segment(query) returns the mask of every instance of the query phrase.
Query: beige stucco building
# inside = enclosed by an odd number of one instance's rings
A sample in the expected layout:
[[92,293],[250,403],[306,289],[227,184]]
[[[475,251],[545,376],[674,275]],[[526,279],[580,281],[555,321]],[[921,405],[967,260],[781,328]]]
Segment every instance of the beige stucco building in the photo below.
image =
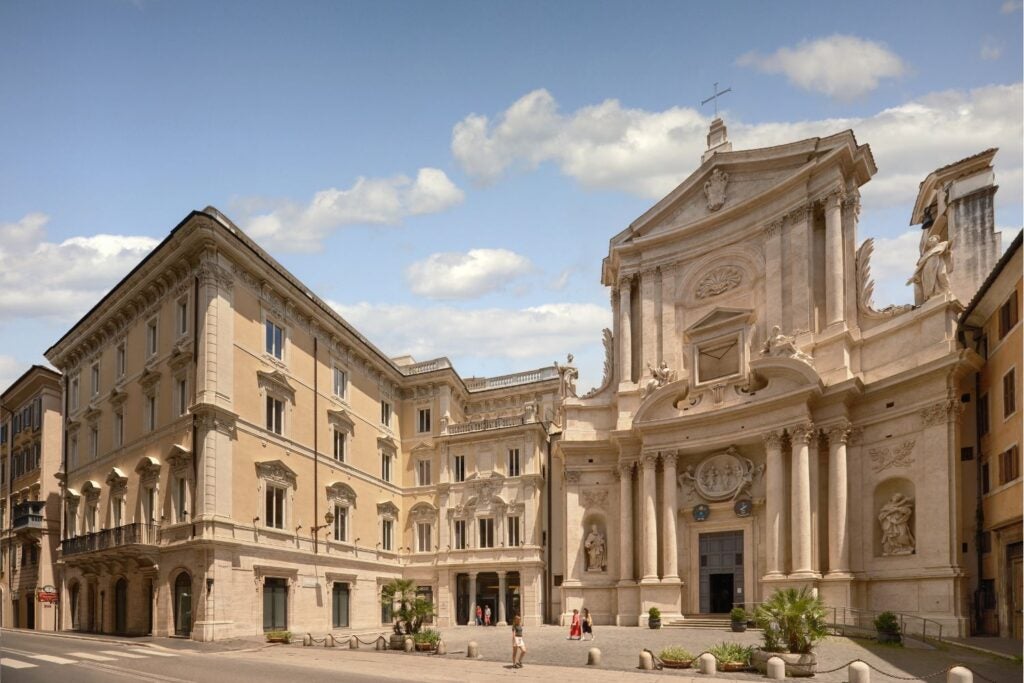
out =
[[35,364],[0,395],[0,535],[0,626],[42,630],[59,630],[59,605],[52,599],[57,597],[54,567],[60,540],[60,492],[58,476],[62,469],[62,391],[60,375]]
[[1020,410],[1022,400],[1021,373],[1022,347],[1021,308],[1024,291],[1022,284],[1022,234],[1018,233],[1015,239],[962,315],[960,321],[961,338],[974,357],[977,370],[963,380],[963,396],[980,397],[962,416],[961,460],[963,464],[964,495],[963,525],[974,532],[964,540],[964,548],[968,550],[974,611],[972,633],[1021,639],[1024,578],[1022,571],[1022,486],[1020,456],[1022,425]]
[[611,240],[601,279],[612,291],[614,327],[606,336],[608,360],[604,384],[587,397],[566,399],[564,432],[555,449],[559,468],[565,469],[564,542],[554,572],[564,575],[560,595],[563,614],[586,605],[600,623],[643,625],[652,606],[670,620],[684,615],[727,612],[734,604],[754,605],[782,586],[812,586],[831,607],[907,612],[941,623],[946,633],[966,633],[969,608],[968,569],[961,545],[972,533],[960,517],[961,506],[974,495],[961,485],[961,384],[978,364],[956,341],[957,318],[999,258],[999,235],[993,230],[993,149],[938,170],[922,184],[911,225],[922,225],[920,259],[905,265],[915,291],[915,305],[874,309],[869,264],[872,242],[858,244],[859,190],[877,171],[871,151],[849,131],[762,149],[733,151],[722,121],[715,119],[701,165],[673,191]]
[[380,605],[381,585],[397,576],[411,578],[436,601],[440,626],[466,622],[471,604],[491,605],[496,620],[519,612],[528,623],[539,623],[544,610],[547,560],[544,555],[549,447],[560,395],[575,376],[572,367],[554,367],[494,378],[461,378],[444,358],[423,362],[385,356],[214,208],[188,215],[154,251],[45,354],[66,375],[68,391],[65,529],[61,557],[64,628],[101,632],[173,634],[208,640],[281,629],[303,632],[378,630],[389,627],[390,613]]

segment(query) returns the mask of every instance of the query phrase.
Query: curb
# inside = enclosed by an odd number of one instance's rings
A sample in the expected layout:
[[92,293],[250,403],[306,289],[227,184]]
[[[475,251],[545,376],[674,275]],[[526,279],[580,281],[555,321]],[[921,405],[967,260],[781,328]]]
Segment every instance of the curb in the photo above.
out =
[[3,627],[0,632],[5,633],[38,635],[104,643],[116,644],[157,649],[164,650],[170,652],[176,652],[176,649],[163,646],[156,643],[148,642],[134,642],[130,640],[112,638],[108,638],[101,636],[85,635],[67,631],[39,631],[27,629],[16,629]]
[[956,647],[988,655],[997,657],[1011,661],[1016,662],[1021,655],[1012,655],[978,646],[951,640],[943,640],[942,643]]

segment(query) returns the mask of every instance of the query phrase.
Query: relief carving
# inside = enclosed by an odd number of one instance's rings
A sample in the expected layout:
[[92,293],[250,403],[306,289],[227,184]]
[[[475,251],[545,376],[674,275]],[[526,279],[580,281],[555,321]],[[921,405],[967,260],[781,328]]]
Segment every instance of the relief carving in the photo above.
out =
[[606,507],[609,493],[607,489],[601,488],[596,489],[588,489],[581,492],[580,498],[582,506],[586,509],[597,507]]
[[933,426],[953,421],[958,417],[963,408],[963,404],[957,399],[951,398],[931,405],[924,408],[919,413],[924,426]]
[[613,359],[613,335],[611,329],[605,328],[602,331],[602,340],[604,347],[605,355],[603,373],[603,377],[600,385],[587,392],[582,398],[590,398],[605,390],[610,384],[612,379]]
[[714,212],[721,208],[724,204],[726,200],[726,190],[729,179],[729,175],[720,169],[715,169],[711,176],[704,184],[704,192],[706,197],[708,210]]
[[914,554],[916,542],[910,527],[910,521],[913,515],[914,507],[913,499],[907,497],[900,493],[895,493],[881,509],[878,515],[878,519],[882,529],[882,552],[884,556],[905,555]]
[[739,267],[726,265],[716,268],[703,277],[698,283],[695,294],[697,299],[704,299],[718,296],[739,286],[742,282],[743,272]]
[[749,459],[742,456],[735,447],[730,447],[725,451],[706,458],[696,466],[690,464],[677,478],[680,486],[691,491],[695,491],[707,501],[735,500],[745,493],[749,493],[754,482],[763,475],[764,465],[756,465]]
[[915,440],[908,440],[891,450],[888,448],[873,448],[868,451],[871,458],[873,471],[877,473],[890,468],[899,467],[909,467],[914,461],[912,455],[915,443]]
[[873,298],[874,284],[870,271],[870,257],[873,252],[873,238],[867,238],[858,249],[856,255],[857,300],[859,313],[869,318],[882,319],[888,319],[912,309],[912,305],[891,305],[879,310],[874,309]]

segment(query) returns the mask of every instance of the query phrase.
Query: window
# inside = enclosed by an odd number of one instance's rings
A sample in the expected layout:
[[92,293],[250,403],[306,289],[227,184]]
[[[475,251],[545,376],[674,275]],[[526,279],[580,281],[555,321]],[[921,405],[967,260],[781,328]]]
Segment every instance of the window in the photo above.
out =
[[393,550],[393,528],[394,522],[390,519],[382,519],[382,550],[389,551]]
[[112,527],[116,528],[122,526],[124,523],[124,512],[125,500],[123,496],[115,496],[111,498],[111,511]]
[[116,354],[116,372],[118,378],[123,378],[126,372],[126,347],[124,341],[117,345]]
[[1017,323],[1019,318],[1018,303],[1018,295],[1015,290],[1000,308],[999,317],[999,336],[1000,340],[1006,336]]
[[417,482],[419,486],[426,486],[431,484],[431,464],[430,460],[421,460],[417,462]]
[[333,391],[334,395],[340,398],[345,398],[347,391],[347,375],[345,371],[337,367],[333,367]]
[[153,318],[147,325],[147,343],[146,347],[148,358],[156,355],[158,348],[157,320]]
[[516,477],[520,476],[520,452],[518,448],[508,450],[508,477]]
[[87,505],[85,521],[87,533],[92,533],[98,530],[98,504],[95,502],[91,502]]
[[493,518],[483,518],[479,520],[479,548],[494,548],[494,522]]
[[454,548],[460,550],[467,548],[466,520],[456,520],[454,523]]
[[90,430],[90,456],[93,460],[98,456],[98,428],[93,426]]
[[981,476],[982,494],[988,494],[991,488],[990,481],[990,468],[988,462],[984,462],[981,467]]
[[390,603],[384,603],[382,600],[381,613],[381,624],[391,624],[393,621],[393,605]]
[[175,481],[174,489],[175,501],[175,522],[182,523],[187,521],[188,511],[187,486],[187,480],[183,477],[178,477]]
[[265,495],[265,512],[264,525],[269,528],[283,529],[285,523],[284,516],[285,512],[284,508],[285,502],[285,489],[278,487],[267,485]]
[[429,433],[431,430],[431,411],[428,407],[424,409],[419,409],[418,414],[418,433]]
[[266,426],[267,430],[279,435],[283,434],[283,425],[284,407],[283,402],[276,398],[271,396],[267,396],[266,401]]
[[465,481],[466,475],[465,456],[461,455],[454,456],[453,476],[455,482],[461,482]]
[[332,589],[332,621],[334,629],[343,628],[349,627],[349,606],[350,598],[349,585],[345,583],[334,582]]
[[1015,445],[1000,454],[999,461],[999,467],[1000,473],[999,480],[1001,485],[1008,483],[1020,477],[1020,457],[1018,445]]
[[340,462],[345,462],[346,442],[346,433],[339,428],[335,427],[333,430],[333,451],[334,459]]
[[79,379],[77,375],[71,379],[69,391],[70,395],[69,399],[72,411],[79,409]]
[[1015,367],[1003,376],[1003,410],[1004,418],[1008,418],[1016,411],[1015,382]]
[[156,514],[157,506],[156,491],[155,487],[150,486],[143,489],[142,506],[142,521],[146,524],[153,524],[156,520]]
[[392,457],[389,453],[381,451],[381,478],[385,481],[391,482],[392,466]]
[[100,367],[98,362],[91,365],[91,395],[95,397],[100,393]]
[[981,579],[979,587],[981,607],[986,610],[992,610],[996,609],[998,604],[994,579]]
[[987,435],[989,431],[989,400],[988,393],[980,397],[978,407],[978,433],[979,437]]
[[389,402],[382,400],[381,403],[381,424],[386,427],[391,427],[392,413],[392,407]]
[[417,525],[417,552],[431,552],[432,548],[432,525],[429,523],[419,522]]
[[703,382],[735,374],[740,371],[740,351],[739,340],[736,336],[710,342],[701,346],[697,350],[697,360],[699,381]]
[[74,435],[69,438],[68,457],[69,455],[69,469],[76,469],[78,464],[78,439],[77,435]]
[[114,443],[115,447],[121,447],[124,443],[124,417],[122,411],[119,411],[114,414]]
[[283,346],[284,332],[283,328],[279,326],[269,319],[265,323],[265,351],[276,358],[283,360]]
[[156,409],[157,403],[155,393],[145,397],[145,426],[148,432],[156,428]]
[[186,298],[181,298],[177,304],[177,332],[180,337],[186,334],[188,330],[188,304]]
[[520,516],[509,516],[507,519],[507,542],[508,546],[513,547],[519,546],[521,541],[520,534]]
[[345,542],[347,539],[347,517],[348,507],[340,505],[334,505],[334,511],[333,534],[334,541]]
[[182,416],[186,414],[188,410],[189,399],[187,383],[187,379],[181,378],[176,383],[176,400],[177,416]]

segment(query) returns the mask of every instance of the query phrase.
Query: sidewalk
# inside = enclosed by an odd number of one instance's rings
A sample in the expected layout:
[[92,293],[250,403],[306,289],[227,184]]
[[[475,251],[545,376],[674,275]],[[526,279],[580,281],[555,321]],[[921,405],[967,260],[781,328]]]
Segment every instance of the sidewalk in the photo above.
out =
[[952,644],[971,649],[999,656],[1018,660],[1022,659],[1022,641],[1013,639],[990,636],[973,636],[962,638],[950,638],[944,639]]
[[248,639],[237,639],[209,642],[200,642],[184,638],[155,637],[151,636],[121,636],[110,634],[97,634],[67,631],[56,632],[26,629],[0,628],[0,638],[5,633],[16,633],[69,639],[157,648],[171,651],[205,653],[247,651],[267,646],[263,637]]

